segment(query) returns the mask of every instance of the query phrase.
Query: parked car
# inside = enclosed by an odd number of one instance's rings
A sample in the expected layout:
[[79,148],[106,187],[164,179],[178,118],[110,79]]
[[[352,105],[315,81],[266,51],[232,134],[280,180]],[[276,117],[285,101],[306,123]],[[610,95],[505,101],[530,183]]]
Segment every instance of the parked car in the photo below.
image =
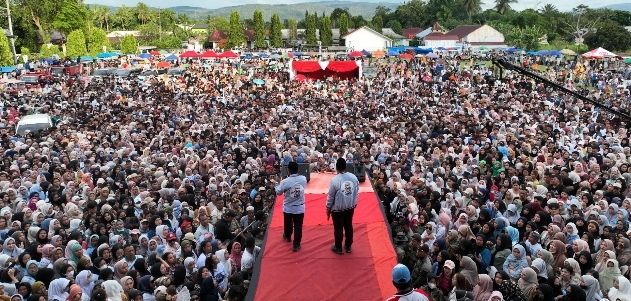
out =
[[36,132],[42,130],[46,130],[52,127],[53,125],[51,117],[47,114],[34,114],[28,115],[22,117],[18,122],[16,128],[16,135],[25,135],[27,131],[30,132]]

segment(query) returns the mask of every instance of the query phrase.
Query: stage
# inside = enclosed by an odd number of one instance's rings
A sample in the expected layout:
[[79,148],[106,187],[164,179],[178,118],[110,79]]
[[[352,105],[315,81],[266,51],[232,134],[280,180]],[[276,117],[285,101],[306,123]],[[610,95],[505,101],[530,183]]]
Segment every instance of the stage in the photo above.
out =
[[283,227],[282,196],[278,196],[272,213],[271,222],[264,241],[262,256],[257,262],[247,300],[271,301],[284,300],[383,300],[397,292],[391,282],[391,270],[396,263],[396,256],[379,201],[369,182],[360,183],[360,191],[358,204],[354,214],[354,241],[352,253],[340,255],[333,253],[330,248],[333,243],[333,227],[331,219],[327,221],[325,203],[330,181],[334,174],[311,174],[311,179],[305,190],[305,215],[303,227],[303,237],[300,251],[292,252],[292,244],[284,241],[282,237]]

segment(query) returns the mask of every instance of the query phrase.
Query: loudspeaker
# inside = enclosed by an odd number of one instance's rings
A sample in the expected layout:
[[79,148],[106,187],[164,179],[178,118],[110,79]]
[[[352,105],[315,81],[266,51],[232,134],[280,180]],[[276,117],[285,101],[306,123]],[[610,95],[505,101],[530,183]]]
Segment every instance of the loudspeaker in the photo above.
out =
[[366,179],[365,166],[362,164],[347,163],[346,167],[346,171],[352,173],[357,177],[358,181],[363,183]]
[[[308,163],[299,163],[298,166],[298,174],[305,176],[308,183],[310,180],[310,164]],[[281,178],[285,178],[289,176],[289,172],[287,166],[283,165],[282,167],[281,165]]]

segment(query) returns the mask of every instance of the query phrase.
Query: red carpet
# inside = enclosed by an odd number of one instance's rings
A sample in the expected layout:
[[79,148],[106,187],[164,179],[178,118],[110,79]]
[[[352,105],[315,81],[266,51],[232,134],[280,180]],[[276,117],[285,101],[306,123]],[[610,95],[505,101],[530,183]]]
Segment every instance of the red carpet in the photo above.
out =
[[289,300],[384,300],[396,291],[391,282],[391,270],[396,263],[396,256],[377,197],[368,182],[361,183],[358,205],[354,215],[354,236],[353,253],[341,255],[334,254],[330,249],[333,242],[333,226],[331,220],[327,221],[325,208],[326,194],[332,174],[313,174],[306,190],[306,209],[303,230],[302,249],[295,253],[291,251],[291,244],[282,240],[283,225],[282,196],[277,199],[259,263],[255,269],[248,299],[264,301]]

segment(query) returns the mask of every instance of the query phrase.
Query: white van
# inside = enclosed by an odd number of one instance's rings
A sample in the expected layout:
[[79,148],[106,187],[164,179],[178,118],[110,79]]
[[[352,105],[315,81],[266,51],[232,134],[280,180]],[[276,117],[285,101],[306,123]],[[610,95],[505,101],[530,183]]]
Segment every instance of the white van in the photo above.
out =
[[24,135],[27,131],[32,132],[36,132],[40,130],[46,130],[53,126],[51,117],[47,114],[34,114],[28,115],[22,117],[18,122],[16,129],[16,135]]

